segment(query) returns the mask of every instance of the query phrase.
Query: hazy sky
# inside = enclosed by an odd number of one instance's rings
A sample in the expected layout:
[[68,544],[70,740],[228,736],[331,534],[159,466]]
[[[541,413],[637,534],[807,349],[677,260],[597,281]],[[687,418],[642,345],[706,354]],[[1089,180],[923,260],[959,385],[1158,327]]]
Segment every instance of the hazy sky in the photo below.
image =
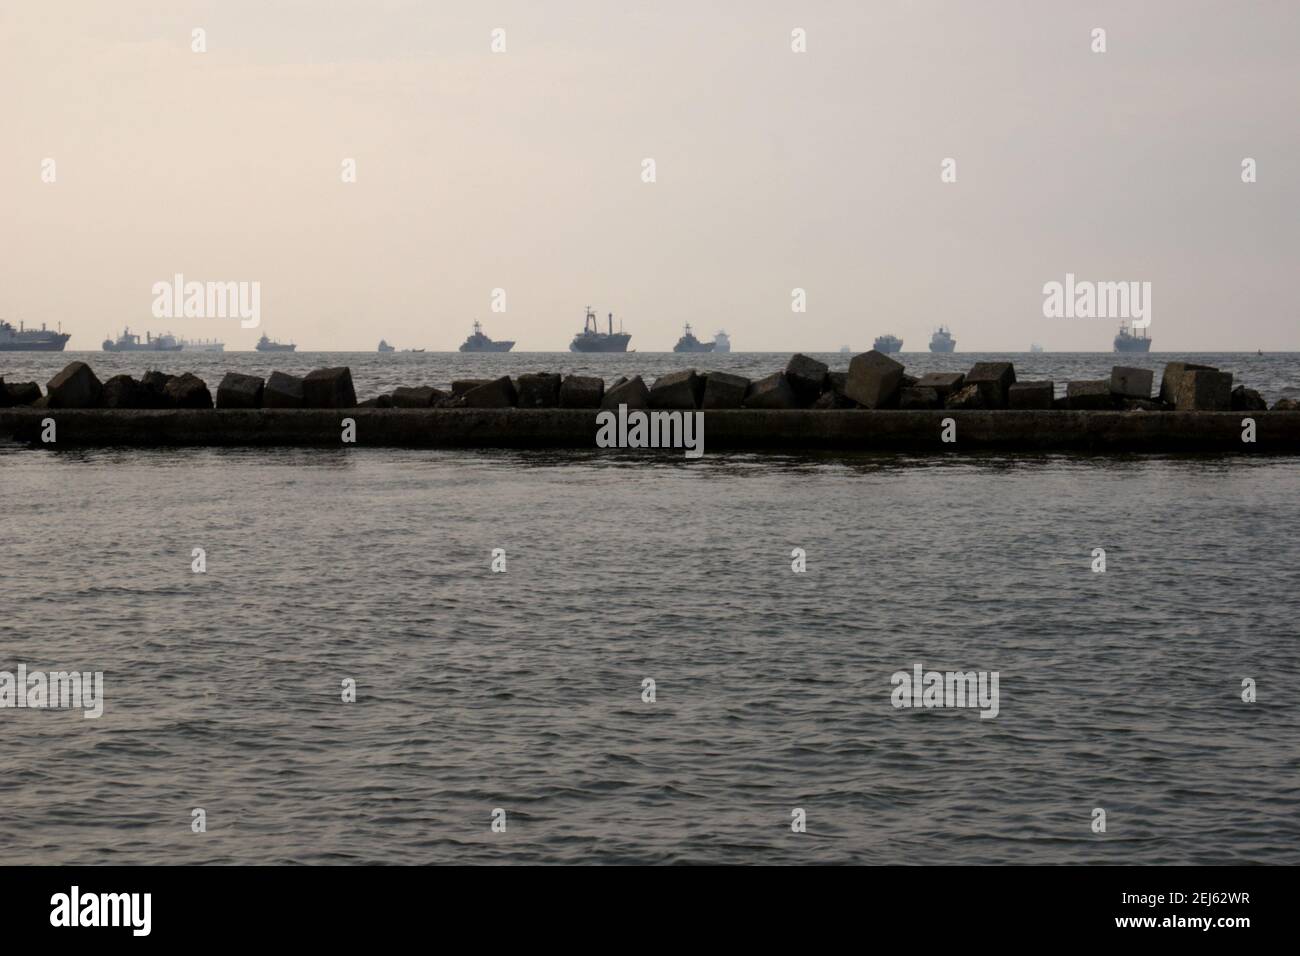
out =
[[[860,350],[885,331],[922,350],[937,322],[950,325],[961,350],[1109,350],[1116,322],[1042,317],[1043,284],[1072,272],[1082,279],[1151,281],[1156,350],[1300,349],[1296,280],[1300,266],[1300,4],[1293,2],[940,2],[936,0],[741,2],[306,0],[0,0],[0,317],[64,325],[72,349],[92,349],[124,325],[250,347],[262,330],[306,349],[373,349],[381,335],[400,346],[456,349],[477,317],[492,337],[517,339],[517,350],[565,350],[587,306],[616,313],[640,351],[669,350],[688,320],[705,335],[725,326],[737,350]],[[152,284],[178,272],[188,279],[261,282],[262,329],[242,330],[235,319],[152,319]],[[1257,160],[1258,182],[1242,183],[1242,158]],[[806,289],[807,313],[791,312],[793,288]],[[956,159],[957,182],[940,182],[944,158]],[[207,53],[191,52],[193,29],[206,30]],[[793,29],[806,30],[807,53],[791,51]],[[356,159],[357,182],[341,182],[344,159]],[[1105,28],[1107,52],[1093,53],[1093,28]],[[490,311],[494,288],[506,290],[506,312]],[[491,52],[492,29],[504,29],[506,52]],[[644,158],[655,160],[656,182],[642,182]],[[55,160],[56,182],[42,182],[43,160]]]

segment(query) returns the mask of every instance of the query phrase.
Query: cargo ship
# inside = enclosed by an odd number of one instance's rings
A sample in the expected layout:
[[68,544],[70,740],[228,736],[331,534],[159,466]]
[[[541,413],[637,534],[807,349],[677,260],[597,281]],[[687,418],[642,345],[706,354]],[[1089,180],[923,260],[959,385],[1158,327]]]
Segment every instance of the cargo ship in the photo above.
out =
[[391,353],[395,351],[395,347],[387,343],[386,340],[381,339],[378,345],[378,353]]
[[955,351],[956,340],[951,335],[949,330],[945,326],[940,326],[933,334],[929,346],[929,351],[937,353],[950,353]]
[[713,348],[714,353],[729,353],[731,350],[731,343],[728,335],[723,329],[715,333]]
[[1114,351],[1118,353],[1145,353],[1150,352],[1151,340],[1145,333],[1145,329],[1139,330],[1144,334],[1134,335],[1127,326],[1121,325],[1118,333],[1113,340]]
[[194,340],[180,339],[182,351],[205,352],[224,352],[224,343],[215,339],[211,340]]
[[626,352],[632,334],[623,332],[621,327],[618,333],[613,333],[611,312],[608,317],[608,330],[605,334],[598,331],[596,316],[588,305],[584,322],[584,330],[575,336],[569,347],[571,352]]
[[46,330],[44,323],[39,330],[26,330],[21,321],[17,329],[9,322],[0,320],[0,351],[62,351],[71,336],[67,333],[58,332]]
[[509,352],[515,343],[513,340],[495,341],[482,332],[481,322],[476,321],[473,325],[473,332],[459,348],[459,352],[476,353],[496,353]]
[[672,349],[676,353],[702,353],[715,351],[715,342],[703,342],[694,336],[690,324],[686,323],[684,327],[684,333]]
[[123,333],[115,340],[107,339],[103,341],[102,346],[103,351],[110,352],[134,352],[138,351],[155,352],[162,352],[181,351],[183,345],[171,333],[165,333],[156,337],[147,331],[143,342],[138,334],[129,332],[129,328],[124,328]]
[[292,352],[296,351],[296,345],[281,343],[270,340],[268,336],[264,333],[256,344],[255,349],[260,352]]
[[896,353],[900,352],[904,341],[891,334],[876,337],[873,347],[876,351],[888,354]]

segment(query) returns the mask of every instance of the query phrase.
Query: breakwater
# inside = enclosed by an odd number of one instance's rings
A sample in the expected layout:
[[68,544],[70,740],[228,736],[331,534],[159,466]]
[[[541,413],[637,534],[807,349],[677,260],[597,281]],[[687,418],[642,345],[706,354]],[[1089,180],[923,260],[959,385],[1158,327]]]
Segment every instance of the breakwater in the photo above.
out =
[[1153,371],[1116,366],[1109,379],[1069,383],[1062,398],[1052,381],[1018,382],[1012,362],[979,362],[967,372],[910,376],[898,361],[874,351],[853,357],[847,372],[832,372],[818,360],[796,354],[782,370],[756,380],[725,372],[677,371],[660,377],[648,386],[638,375],[606,383],[599,377],[542,373],[455,382],[450,390],[411,385],[358,401],[347,367],[320,369],[299,377],[276,371],[267,379],[239,373],[226,374],[213,392],[193,374],[116,376],[101,383],[87,364],[73,361],[46,385],[1,382],[0,434],[37,446],[124,446],[509,447],[594,448],[602,409],[697,410],[703,415],[708,449],[969,451],[973,450],[1300,453],[1300,404],[1285,398],[1269,409],[1259,395],[1213,367],[1168,362],[1156,390]]

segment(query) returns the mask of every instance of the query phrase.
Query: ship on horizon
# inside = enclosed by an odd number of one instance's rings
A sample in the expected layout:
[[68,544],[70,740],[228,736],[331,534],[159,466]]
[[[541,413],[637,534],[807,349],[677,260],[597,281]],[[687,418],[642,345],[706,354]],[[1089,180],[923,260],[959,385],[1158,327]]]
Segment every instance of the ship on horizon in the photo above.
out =
[[476,321],[473,324],[473,332],[459,348],[459,352],[472,353],[500,353],[509,352],[516,343],[512,340],[494,341],[484,333],[480,322]]
[[724,330],[720,330],[715,333],[713,348],[714,353],[729,353],[731,350],[731,345],[728,333]]
[[258,341],[255,347],[256,351],[261,352],[296,352],[296,344],[288,343],[290,344],[276,342],[272,340],[264,333]]
[[58,332],[47,330],[43,323],[40,330],[26,330],[21,321],[17,329],[9,322],[0,319],[0,351],[63,351],[65,346],[71,335],[67,333],[62,333],[61,327]]
[[102,350],[106,352],[164,351],[169,352],[182,350],[182,344],[171,332],[155,336],[147,331],[142,342],[139,334],[131,333],[128,326],[116,340],[105,339],[102,344]]
[[944,326],[940,326],[933,334],[929,344],[929,351],[936,353],[950,353],[955,351],[956,340],[952,337],[948,328]]
[[383,338],[379,342],[377,351],[380,353],[391,353],[396,351],[395,347],[389,344]]
[[1127,325],[1121,324],[1118,332],[1113,341],[1114,351],[1118,353],[1149,353],[1151,345],[1151,340],[1145,333],[1145,329],[1140,330],[1143,334],[1139,336],[1132,333]]
[[715,351],[715,342],[703,342],[694,336],[690,324],[686,323],[684,327],[684,333],[672,349],[676,353],[703,353]]
[[196,340],[180,339],[181,351],[206,352],[224,352],[224,343],[215,339],[209,340]]
[[886,354],[891,354],[900,352],[903,345],[903,341],[897,337],[891,334],[887,334],[877,337],[874,342],[873,347],[876,351]]
[[598,331],[596,317],[590,306],[587,306],[583,331],[575,336],[569,347],[571,352],[626,352],[632,334],[622,332],[621,324],[619,333],[613,333],[612,320],[612,313],[608,314],[608,332],[603,333]]

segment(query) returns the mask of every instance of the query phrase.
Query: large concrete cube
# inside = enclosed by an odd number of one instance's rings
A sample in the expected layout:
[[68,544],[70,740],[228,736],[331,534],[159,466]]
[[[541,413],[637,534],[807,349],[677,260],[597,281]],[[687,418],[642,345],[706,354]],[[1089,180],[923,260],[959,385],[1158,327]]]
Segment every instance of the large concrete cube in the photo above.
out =
[[562,381],[559,394],[559,403],[562,408],[599,408],[603,399],[605,388],[603,379],[599,377],[570,375]]
[[263,406],[267,408],[298,408],[303,407],[304,395],[302,378],[279,371],[273,371],[263,389]]
[[900,389],[898,407],[905,410],[932,409],[941,408],[943,403],[937,390],[930,387],[924,387],[917,385]]
[[659,377],[649,391],[649,403],[652,408],[675,409],[699,409],[703,396],[704,380],[693,368]]
[[904,366],[883,353],[874,350],[854,356],[851,360],[845,387],[846,395],[866,408],[873,409],[884,407],[894,399],[902,381]]
[[349,367],[334,367],[314,370],[303,378],[303,408],[343,409],[356,407],[356,396]]
[[1013,383],[1008,390],[1008,404],[1011,409],[1032,410],[1049,410],[1053,408],[1055,386],[1053,381],[1031,381]]
[[824,389],[830,368],[824,363],[800,353],[796,353],[789,361],[785,370],[786,380],[800,400],[809,404],[816,400]]
[[88,365],[80,361],[73,361],[47,383],[46,394],[49,408],[62,408],[69,409],[98,407],[101,399],[102,385]]
[[625,405],[630,409],[645,409],[649,407],[649,392],[640,374],[622,382],[619,382],[607,389],[601,403],[602,409],[616,409],[621,405]]
[[1110,388],[1112,394],[1128,398],[1138,398],[1149,399],[1151,396],[1154,372],[1149,369],[1116,366],[1111,369]]
[[1107,410],[1116,408],[1116,401],[1110,390],[1109,380],[1087,380],[1067,383],[1067,399],[1070,410]]
[[1217,371],[1217,369],[1207,365],[1179,362],[1170,362],[1165,365],[1160,386],[1159,399],[1169,405],[1175,405],[1178,385],[1184,373],[1190,371]]
[[[401,408],[429,408],[448,397],[447,393],[439,389],[429,386],[419,386],[415,387],[399,386],[393,390],[389,398],[388,407]],[[375,398],[375,407],[386,407],[382,402],[383,395]]]
[[216,402],[216,407],[220,409],[229,408],[239,408],[244,409],[261,407],[265,384],[261,377],[229,372],[223,378],[218,387]]
[[748,408],[776,410],[781,409],[792,409],[800,407],[802,402],[791,386],[785,374],[778,372],[752,383],[745,397],[744,406]]
[[513,383],[507,375],[466,391],[461,397],[464,407],[473,408],[502,408],[513,407],[517,400],[517,394]]
[[1232,374],[1213,370],[1199,370],[1185,370],[1179,378],[1175,396],[1175,407],[1180,411],[1231,411]]
[[515,382],[518,408],[547,408],[558,407],[560,398],[561,375],[553,373],[526,373],[518,376]]
[[986,407],[992,409],[1006,408],[1008,404],[1010,387],[1016,380],[1013,363],[1004,362],[982,362],[975,364],[965,377],[965,386],[975,385],[979,387]]
[[706,409],[734,409],[742,406],[751,384],[750,380],[746,377],[727,372],[711,371],[706,376],[702,407]]
[[965,386],[965,373],[932,372],[923,375],[916,381],[916,387],[930,388],[935,390],[943,400]]

